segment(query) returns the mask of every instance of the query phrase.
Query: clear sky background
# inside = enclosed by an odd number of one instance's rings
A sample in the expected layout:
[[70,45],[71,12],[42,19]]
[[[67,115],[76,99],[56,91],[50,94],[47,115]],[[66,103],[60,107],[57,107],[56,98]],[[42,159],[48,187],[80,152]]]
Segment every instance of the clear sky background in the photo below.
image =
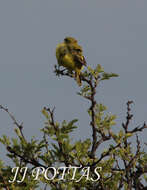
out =
[[[133,112],[135,120],[132,123],[132,127],[147,121],[147,29],[147,0],[91,0],[76,0],[72,1],[66,0],[61,1],[57,0],[1,0],[0,3],[0,104],[9,108],[9,111],[13,113],[18,121],[24,123],[24,133],[29,140],[31,136],[35,136],[38,140],[41,137],[40,128],[43,128],[45,120],[41,113],[41,109],[45,106],[56,107],[56,118],[58,121],[67,120],[71,120],[79,117],[78,128],[71,136],[75,139],[83,139],[86,137],[91,137],[91,129],[89,125],[89,117],[86,111],[89,107],[89,103],[76,94],[79,90],[79,88],[74,80],[69,78],[57,78],[53,72],[56,63],[55,50],[57,44],[63,41],[65,36],[71,36],[78,39],[80,45],[82,45],[87,62],[87,64],[94,68],[97,64],[101,64],[107,72],[115,72],[120,76],[104,82],[98,87],[97,101],[105,104],[108,108],[108,112],[114,113],[118,115],[116,128],[119,128],[126,115],[126,103],[129,99],[134,101]],[[5,112],[0,111],[0,134],[6,134],[11,137],[15,136],[13,123]],[[0,145],[0,150],[1,158],[4,158],[4,148]],[[147,135],[144,131],[143,136],[144,140]]]

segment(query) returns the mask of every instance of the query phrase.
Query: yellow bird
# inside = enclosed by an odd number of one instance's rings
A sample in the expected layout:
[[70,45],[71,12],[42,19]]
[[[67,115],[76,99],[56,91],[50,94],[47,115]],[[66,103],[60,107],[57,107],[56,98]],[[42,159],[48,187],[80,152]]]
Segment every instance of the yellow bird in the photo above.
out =
[[86,62],[84,57],[83,54],[82,47],[78,45],[78,43],[76,39],[71,37],[66,37],[64,40],[64,42],[57,45],[56,50],[56,56],[59,66],[63,66],[64,67],[68,70],[72,72],[73,71],[75,71],[75,77],[77,82],[80,87],[81,85],[81,81],[80,74],[83,67],[84,66],[86,66]]

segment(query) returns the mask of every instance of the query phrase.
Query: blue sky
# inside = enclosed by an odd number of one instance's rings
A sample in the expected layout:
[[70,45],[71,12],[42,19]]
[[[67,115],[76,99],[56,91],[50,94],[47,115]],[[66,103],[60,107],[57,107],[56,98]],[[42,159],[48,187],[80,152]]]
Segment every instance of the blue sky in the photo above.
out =
[[[45,106],[56,107],[56,118],[58,121],[67,120],[71,120],[75,118],[79,118],[79,128],[74,133],[72,137],[76,139],[88,137],[91,137],[91,130],[89,124],[89,118],[86,111],[90,105],[75,93],[79,91],[79,88],[74,80],[67,78],[57,78],[53,72],[54,64],[56,64],[55,51],[56,45],[63,40],[65,36],[72,36],[78,39],[83,48],[88,65],[95,67],[98,63],[104,67],[105,71],[114,72],[120,75],[119,77],[102,83],[97,90],[97,101],[105,104],[108,108],[108,112],[117,114],[118,118],[116,127],[119,128],[122,122],[125,118],[126,111],[126,107],[125,103],[129,100],[134,100],[133,111],[135,120],[132,122],[132,126],[136,126],[147,120],[147,110],[146,105],[147,99],[147,84],[146,86],[147,77],[146,73],[147,69],[147,24],[146,20],[147,16],[147,0],[122,0],[95,0],[91,1],[87,0],[82,1],[76,0],[72,1],[64,0],[60,1],[56,0],[51,1],[27,0],[23,1],[15,0],[1,0],[0,3],[0,104],[9,108],[19,122],[23,122],[24,126],[24,133],[28,139],[32,136],[39,138],[41,137],[39,129],[43,128],[45,120],[41,113],[41,109]],[[6,134],[9,136],[16,136],[12,131],[14,127],[12,122],[6,113],[0,112],[0,134]],[[143,134],[144,140],[147,132]],[[4,151],[3,147],[0,152]]]

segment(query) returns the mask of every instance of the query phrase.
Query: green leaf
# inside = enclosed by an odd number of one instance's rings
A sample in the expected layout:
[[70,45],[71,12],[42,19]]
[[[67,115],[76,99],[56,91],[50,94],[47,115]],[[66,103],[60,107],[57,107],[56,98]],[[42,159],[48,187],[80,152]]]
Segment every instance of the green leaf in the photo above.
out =
[[99,74],[100,73],[104,72],[104,70],[100,64],[98,64],[96,68],[96,70]]
[[43,107],[42,112],[42,113],[48,120],[50,118],[48,113]]
[[93,75],[94,75],[95,71],[89,66],[87,67],[89,72]]
[[105,73],[105,71],[102,75],[101,81],[102,80],[107,80],[111,78],[112,77],[118,77],[120,75],[113,73]]

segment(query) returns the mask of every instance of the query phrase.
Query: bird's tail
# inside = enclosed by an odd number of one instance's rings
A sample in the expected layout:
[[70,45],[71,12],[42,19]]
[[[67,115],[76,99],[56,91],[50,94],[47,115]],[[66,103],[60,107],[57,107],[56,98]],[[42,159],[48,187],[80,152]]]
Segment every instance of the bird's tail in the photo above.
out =
[[79,72],[75,72],[75,78],[77,82],[77,83],[80,87],[82,84],[80,76],[80,73]]

